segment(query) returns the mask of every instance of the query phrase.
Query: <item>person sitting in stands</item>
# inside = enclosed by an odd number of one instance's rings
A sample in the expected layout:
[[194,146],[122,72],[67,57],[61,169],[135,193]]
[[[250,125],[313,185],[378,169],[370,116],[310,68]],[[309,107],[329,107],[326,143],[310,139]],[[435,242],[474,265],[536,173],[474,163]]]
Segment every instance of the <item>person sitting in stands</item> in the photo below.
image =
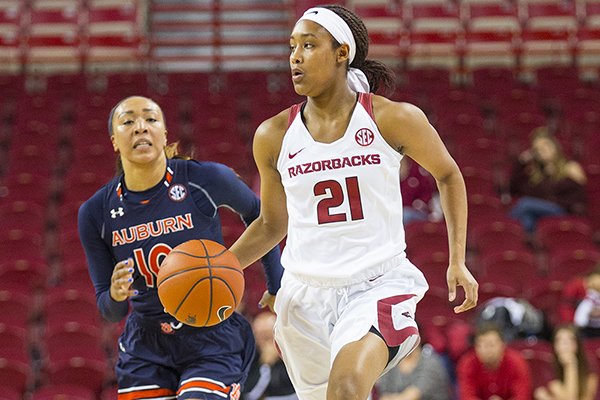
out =
[[510,212],[512,217],[519,220],[525,230],[531,233],[535,231],[536,225],[539,218],[549,216],[571,214],[583,214],[586,208],[585,201],[585,193],[586,175],[580,164],[566,157],[559,142],[545,127],[535,128],[532,134],[531,147],[520,155],[512,173],[510,184],[511,196],[518,198]]

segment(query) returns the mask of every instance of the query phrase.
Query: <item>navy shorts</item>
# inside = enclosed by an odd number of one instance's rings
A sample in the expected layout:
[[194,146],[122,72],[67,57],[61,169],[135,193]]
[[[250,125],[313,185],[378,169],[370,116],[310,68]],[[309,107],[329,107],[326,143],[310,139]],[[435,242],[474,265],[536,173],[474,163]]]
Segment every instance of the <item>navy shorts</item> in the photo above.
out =
[[193,399],[220,400],[227,399],[236,400],[240,397],[241,385],[245,382],[255,351],[255,342],[251,327],[248,321],[237,312],[217,326],[207,328],[195,328],[183,324],[178,330],[175,324],[155,322],[147,322],[134,315],[130,316],[119,340],[119,356],[116,367],[120,400],[149,399]]

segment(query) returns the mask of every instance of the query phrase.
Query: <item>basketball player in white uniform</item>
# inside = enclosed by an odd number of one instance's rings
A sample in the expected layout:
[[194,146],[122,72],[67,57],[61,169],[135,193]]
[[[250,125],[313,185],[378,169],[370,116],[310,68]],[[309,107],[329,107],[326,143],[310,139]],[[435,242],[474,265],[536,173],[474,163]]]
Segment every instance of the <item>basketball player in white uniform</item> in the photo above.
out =
[[261,177],[261,214],[231,248],[244,266],[249,265],[287,235],[282,261],[285,272],[274,308],[277,315],[275,338],[299,398],[303,400],[366,400],[377,378],[412,351],[419,341],[419,331],[414,319],[417,304],[428,288],[423,274],[406,259],[399,172],[401,158],[408,155],[430,172],[437,182],[448,228],[450,259],[447,275],[450,301],[455,300],[457,286],[463,286],[466,298],[454,311],[463,313],[477,304],[477,283],[465,265],[465,251],[467,212],[465,186],[459,169],[423,113],[413,105],[395,102],[369,93],[393,78],[383,64],[366,59],[368,44],[366,28],[357,16],[342,6],[324,6],[307,10],[297,23],[290,37],[290,58],[292,77],[296,92],[307,97],[307,101],[284,111],[261,124],[255,135],[254,153]]

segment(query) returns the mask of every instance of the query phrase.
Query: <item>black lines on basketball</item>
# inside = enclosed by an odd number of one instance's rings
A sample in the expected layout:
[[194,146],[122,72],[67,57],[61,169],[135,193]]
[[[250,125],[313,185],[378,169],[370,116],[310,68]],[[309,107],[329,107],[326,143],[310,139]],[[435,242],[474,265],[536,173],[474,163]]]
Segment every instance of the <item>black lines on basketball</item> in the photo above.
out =
[[177,246],[165,258],[158,272],[158,295],[166,311],[182,323],[198,327],[211,326],[219,323],[231,316],[241,301],[244,291],[244,275],[236,256],[220,244],[209,240],[191,240]]

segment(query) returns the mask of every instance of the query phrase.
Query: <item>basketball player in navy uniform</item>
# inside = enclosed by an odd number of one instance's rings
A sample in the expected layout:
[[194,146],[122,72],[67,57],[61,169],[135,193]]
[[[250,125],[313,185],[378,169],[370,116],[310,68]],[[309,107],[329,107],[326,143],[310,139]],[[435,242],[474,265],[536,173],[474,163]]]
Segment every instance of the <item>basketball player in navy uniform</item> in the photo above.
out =
[[341,6],[329,5],[308,9],[296,24],[290,37],[290,66],[295,91],[308,99],[261,123],[256,132],[253,149],[261,180],[261,214],[231,248],[244,266],[252,263],[288,234],[281,261],[285,272],[275,303],[275,337],[298,397],[302,400],[366,400],[377,379],[412,351],[420,340],[415,314],[418,302],[429,288],[423,274],[406,258],[399,173],[402,157],[408,156],[430,172],[438,186],[448,232],[449,265],[446,271],[450,302],[457,299],[457,287],[463,287],[465,298],[453,308],[458,314],[476,306],[478,285],[465,264],[467,206],[465,185],[460,170],[422,111],[411,104],[395,102],[371,93],[393,81],[393,73],[383,63],[368,59],[368,33],[363,22],[351,11]]
[[[167,133],[162,109],[150,99],[136,96],[127,98],[118,103],[110,113],[109,124],[110,137],[121,167],[118,176],[103,187],[80,207],[78,219],[79,233],[85,252],[101,315],[109,321],[120,321],[128,315],[130,304],[132,309],[118,344],[119,357],[116,367],[119,399],[238,399],[254,354],[255,344],[250,324],[238,312],[213,327],[199,328],[182,324],[164,312],[157,293],[157,275],[161,262],[173,247],[190,239],[208,239],[223,243],[218,207],[228,207],[240,214],[247,225],[259,215],[260,206],[258,198],[231,169],[221,164],[183,159],[176,157],[176,146],[167,145]],[[266,271],[268,292],[273,296],[279,288],[282,272],[277,245],[262,260]]]

